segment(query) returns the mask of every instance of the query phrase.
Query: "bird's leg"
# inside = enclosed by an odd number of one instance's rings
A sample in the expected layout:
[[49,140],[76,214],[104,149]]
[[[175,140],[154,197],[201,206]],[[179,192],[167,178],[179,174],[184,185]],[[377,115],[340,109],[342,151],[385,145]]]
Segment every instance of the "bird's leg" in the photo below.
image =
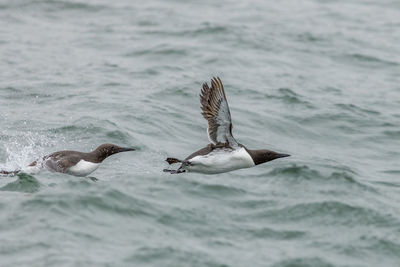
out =
[[229,143],[228,141],[224,143],[217,143],[216,145],[212,144],[210,144],[211,148],[227,148],[232,149],[232,148]]
[[188,159],[188,161],[182,161],[182,166],[191,166],[192,165],[192,161],[191,163]]
[[224,143],[224,147],[227,148],[233,149],[232,148],[229,143],[228,141]]
[[174,170],[165,169],[162,171],[170,173],[171,174],[177,174],[182,173],[187,171],[182,169],[178,168],[180,169]]
[[229,143],[227,142],[225,143],[210,144],[208,145],[213,151],[213,149],[220,148],[226,148],[228,146],[229,148]]
[[10,171],[0,170],[0,175],[9,175],[14,176],[22,171],[19,170],[13,171]]

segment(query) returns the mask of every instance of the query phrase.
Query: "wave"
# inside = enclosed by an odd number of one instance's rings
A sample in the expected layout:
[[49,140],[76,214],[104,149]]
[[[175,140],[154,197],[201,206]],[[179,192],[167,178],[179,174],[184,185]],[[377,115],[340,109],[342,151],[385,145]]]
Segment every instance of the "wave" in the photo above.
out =
[[295,267],[293,266],[300,267],[333,267],[334,265],[318,257],[302,257],[304,258],[297,257],[299,258],[286,259],[273,264],[272,267]]
[[268,98],[280,100],[282,102],[286,104],[295,105],[301,105],[311,109],[315,109],[315,106],[308,101],[303,99],[305,98],[291,89],[289,88],[279,88],[278,91],[278,95],[273,95],[267,94],[266,97]]
[[360,226],[385,226],[385,227],[398,225],[400,223],[398,219],[389,214],[366,207],[334,200],[328,200],[322,201],[295,204],[276,209],[271,209],[267,211],[263,211],[253,214],[254,217],[267,219],[274,222],[284,223],[295,222],[299,223],[301,221],[316,224],[339,225],[351,226],[355,225]]
[[33,1],[11,1],[10,0],[8,4],[4,4],[0,6],[1,9],[18,8],[18,9],[29,8],[35,8],[40,7],[45,10],[49,11],[70,10],[75,11],[96,12],[105,9],[109,9],[110,6],[101,5],[97,4],[92,4],[82,1],[83,2],[73,1],[69,1],[37,0]]
[[55,212],[61,214],[77,214],[77,212],[84,217],[88,216],[87,209],[94,213],[99,213],[108,216],[112,215],[117,216],[126,216],[130,217],[135,216],[149,216],[155,212],[151,205],[146,201],[129,195],[117,189],[107,189],[104,191],[92,191],[93,183],[80,178],[79,182],[64,184],[64,186],[73,188],[78,191],[72,198],[70,193],[52,193],[44,195],[39,195],[28,201],[22,202],[22,209],[26,209],[40,211],[51,209]]
[[4,186],[0,188],[1,191],[12,191],[28,193],[32,193],[36,192],[40,190],[41,184],[35,177],[24,173],[21,173],[17,175],[17,180],[7,184]]
[[[337,167],[335,171],[328,171],[327,173],[323,173],[316,169],[310,167],[306,165],[299,165],[293,164],[288,166],[283,166],[277,167],[272,170],[265,175],[269,176],[280,177],[284,176],[284,177],[296,180],[312,180],[316,181],[321,180],[325,182],[341,183],[355,185],[363,189],[367,189],[374,192],[373,188],[355,179],[354,176],[355,172],[348,168],[344,167]],[[329,169],[334,168],[331,166],[327,166]]]
[[377,57],[363,54],[357,53],[352,54],[346,55],[356,61],[360,62],[361,63],[376,65],[385,66],[398,66],[399,64],[398,62],[382,59],[381,59]]
[[260,228],[254,229],[249,229],[248,228],[247,233],[251,235],[252,238],[259,238],[264,239],[264,238],[280,240],[289,240],[303,238],[307,236],[307,234],[305,231],[293,230],[279,230],[266,227],[262,227]]

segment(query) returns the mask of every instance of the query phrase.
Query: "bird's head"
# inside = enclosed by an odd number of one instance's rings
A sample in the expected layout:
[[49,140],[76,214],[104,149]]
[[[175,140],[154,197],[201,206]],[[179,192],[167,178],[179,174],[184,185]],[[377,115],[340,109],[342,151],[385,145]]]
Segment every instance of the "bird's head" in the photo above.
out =
[[256,166],[257,165],[270,161],[280,158],[291,156],[288,154],[278,153],[270,150],[264,149],[261,150],[248,150],[249,153],[253,159],[253,160]]
[[114,154],[122,152],[130,151],[134,151],[135,149],[133,148],[121,147],[117,145],[113,144],[102,144],[93,151],[93,152],[97,154],[99,161],[103,161],[106,158]]

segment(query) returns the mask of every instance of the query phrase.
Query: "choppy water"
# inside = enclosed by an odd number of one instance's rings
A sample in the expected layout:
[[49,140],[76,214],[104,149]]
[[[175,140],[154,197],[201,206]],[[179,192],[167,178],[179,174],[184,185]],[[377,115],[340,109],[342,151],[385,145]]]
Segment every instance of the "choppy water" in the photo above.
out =
[[[11,169],[21,167],[44,154],[63,149],[90,150],[104,142],[135,146],[139,151],[112,156],[93,174],[99,181],[52,173],[0,178],[0,266],[400,266],[400,3],[392,0],[350,1],[301,0],[267,1],[63,1],[5,0],[0,3],[0,168]],[[224,83],[232,114],[235,138],[252,149],[262,147],[292,154],[293,156],[249,169],[211,176],[196,174],[170,175],[161,172],[167,156],[183,157],[208,143],[198,97],[202,82],[219,75]]]

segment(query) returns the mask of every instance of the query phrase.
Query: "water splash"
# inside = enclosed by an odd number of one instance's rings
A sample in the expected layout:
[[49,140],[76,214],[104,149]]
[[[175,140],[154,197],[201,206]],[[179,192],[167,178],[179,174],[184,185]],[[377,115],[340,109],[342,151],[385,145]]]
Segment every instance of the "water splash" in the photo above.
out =
[[[2,144],[7,156],[5,163],[0,163],[0,169],[9,170],[15,170],[20,169],[45,155],[47,150],[46,148],[55,146],[59,141],[54,136],[44,135],[39,132],[27,131],[25,132],[21,132],[13,136],[9,136],[7,142]],[[7,136],[2,133],[1,136]]]

